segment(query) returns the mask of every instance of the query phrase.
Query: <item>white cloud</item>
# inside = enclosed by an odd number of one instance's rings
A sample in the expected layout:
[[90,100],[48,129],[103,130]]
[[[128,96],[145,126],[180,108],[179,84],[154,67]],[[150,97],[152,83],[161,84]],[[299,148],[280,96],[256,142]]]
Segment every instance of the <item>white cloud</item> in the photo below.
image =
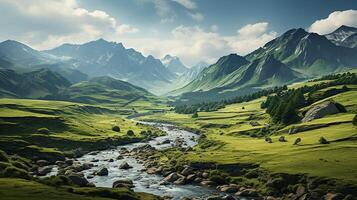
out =
[[217,25],[213,25],[210,27],[211,31],[216,32],[220,29],[219,28]]
[[[137,33],[141,31],[132,25],[125,23],[119,23],[118,20],[103,11],[98,10],[90,11],[80,7],[76,0],[28,0],[24,1],[20,0],[0,0],[0,27],[6,27],[1,30],[0,40],[13,39],[27,44],[37,49],[47,49],[55,47],[64,43],[82,43],[102,38],[112,41],[121,42],[127,47],[132,47],[142,52],[146,55],[152,54],[156,57],[161,57],[167,54],[176,55],[182,58],[185,63],[190,65],[202,60],[209,62],[215,62],[219,57],[232,53],[236,53],[243,55],[250,52],[263,45],[276,36],[276,32],[268,32],[268,23],[264,22],[260,23],[247,25],[238,30],[236,35],[228,36],[223,36],[219,34],[217,25],[213,25],[206,30],[198,26],[178,26],[165,35],[161,30],[151,29],[147,29],[145,33]],[[166,7],[169,1],[155,0],[157,3],[158,14],[162,15],[163,19],[170,20],[170,6]],[[189,11],[194,13],[197,11]]]
[[270,25],[266,22],[259,22],[261,23],[249,24],[248,24],[244,26],[237,31],[238,34],[236,36],[226,37],[233,49],[235,49],[239,54],[244,55],[249,53],[255,50],[260,47],[264,46],[265,44],[273,39],[277,36],[277,33],[273,31],[269,32],[268,31],[268,25]]
[[178,3],[186,8],[190,10],[193,10],[197,8],[197,7],[196,3],[192,0],[173,0],[173,1]]
[[252,24],[245,26],[238,30],[236,35],[230,36],[223,36],[217,33],[218,27],[213,26],[209,32],[197,26],[179,26],[173,29],[171,33],[171,37],[165,39],[159,38],[154,38],[128,39],[123,43],[126,44],[137,49],[147,55],[151,54],[158,58],[168,54],[179,56],[184,62],[185,64],[190,65],[194,64],[202,60],[212,63],[216,61],[220,57],[232,53],[237,53],[241,55],[244,55],[262,46],[276,37],[277,33],[275,32],[268,32],[268,23],[256,23],[259,24],[266,24],[264,29],[258,29],[261,31],[256,31],[255,29],[251,29],[250,35],[247,30],[247,27],[259,27],[258,25]]
[[259,22],[261,23],[249,24],[248,24],[238,30],[237,33],[242,37],[255,37],[260,35],[266,32],[267,31],[268,23],[266,22]]
[[123,25],[119,25],[116,30],[118,30],[116,31],[120,34],[133,33],[138,33],[139,31],[139,29],[131,26],[127,24],[121,24]]
[[0,0],[0,13],[2,13],[0,20],[0,27],[8,27],[1,30],[1,40],[10,39],[18,40],[39,49],[45,49],[54,47],[62,43],[70,42],[81,43],[101,37],[108,38],[115,37],[115,34],[134,33],[140,30],[127,24],[121,24],[114,18],[109,15],[105,12],[99,10],[89,11],[83,8],[80,8],[76,0],[48,0],[44,1],[38,0],[28,0],[24,1],[18,0]]
[[309,28],[309,31],[314,32],[320,34],[327,34],[332,32],[336,29],[343,25],[352,26],[357,27],[357,10],[347,10],[343,11],[336,11],[331,13],[327,18],[315,21]]
[[193,19],[196,21],[200,22],[201,21],[204,19],[204,15],[203,14],[198,12],[196,13],[194,13],[188,12],[188,15]]
[[175,16],[174,12],[171,7],[168,1],[166,0],[153,0],[154,5],[156,12],[156,13],[161,19],[161,23],[173,22],[176,16]]

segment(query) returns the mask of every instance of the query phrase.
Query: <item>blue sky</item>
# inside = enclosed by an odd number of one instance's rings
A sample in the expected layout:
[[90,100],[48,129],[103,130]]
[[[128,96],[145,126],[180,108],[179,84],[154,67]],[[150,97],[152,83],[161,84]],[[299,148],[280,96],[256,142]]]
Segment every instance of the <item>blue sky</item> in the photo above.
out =
[[0,12],[2,16],[0,20],[0,27],[8,27],[1,30],[0,40],[13,39],[23,42],[39,50],[52,48],[64,43],[82,43],[101,38],[111,41],[122,42],[127,48],[132,47],[146,55],[153,55],[159,59],[166,54],[178,55],[186,65],[192,65],[200,61],[214,62],[218,58],[229,53],[247,54],[290,29],[301,27],[309,31],[324,34],[328,33],[342,25],[357,26],[357,0],[311,0],[307,1],[295,0],[45,0],[0,0]]

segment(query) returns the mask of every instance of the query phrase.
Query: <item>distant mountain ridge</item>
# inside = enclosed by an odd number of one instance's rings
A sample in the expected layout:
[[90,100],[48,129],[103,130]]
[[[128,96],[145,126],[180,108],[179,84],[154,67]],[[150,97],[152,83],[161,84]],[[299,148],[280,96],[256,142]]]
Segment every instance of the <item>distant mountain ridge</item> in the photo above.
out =
[[357,28],[343,25],[343,26],[340,27],[333,32],[324,36],[328,39],[335,44],[341,46],[353,48],[357,47]]
[[216,63],[210,66],[198,74],[197,78],[185,86],[170,93],[172,96],[181,95],[180,100],[184,102],[197,101],[204,99],[204,101],[212,101],[220,99],[230,98],[234,96],[248,94],[261,88],[272,87],[290,83],[307,78],[344,70],[350,68],[357,67],[357,50],[352,48],[336,45],[324,36],[307,32],[302,28],[290,30],[269,42],[262,47],[243,57],[235,54],[231,54],[220,58]]
[[168,84],[172,80],[176,78],[176,75],[170,71],[163,65],[159,59],[157,59],[150,55],[146,57],[133,49],[126,49],[121,43],[109,42],[103,39],[98,40],[78,45],[72,44],[65,44],[50,50],[45,51],[46,53],[68,59],[75,68],[87,74],[91,77],[100,76],[111,76],[131,83],[150,90],[155,90],[155,89],[159,83],[164,84]]

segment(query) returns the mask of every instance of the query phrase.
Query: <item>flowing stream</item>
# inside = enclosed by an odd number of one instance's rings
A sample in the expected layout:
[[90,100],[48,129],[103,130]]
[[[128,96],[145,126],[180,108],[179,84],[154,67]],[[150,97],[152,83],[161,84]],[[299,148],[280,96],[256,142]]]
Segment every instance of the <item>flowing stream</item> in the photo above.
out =
[[[177,138],[183,139],[183,147],[191,147],[197,144],[196,140],[199,136],[191,132],[176,128],[175,126],[167,124],[143,122],[144,123],[155,127],[165,131],[167,135],[158,137],[146,142],[135,143],[117,147],[117,149],[113,149],[101,151],[95,155],[86,154],[77,160],[84,163],[89,163],[95,160],[99,160],[94,163],[96,166],[90,169],[83,171],[86,177],[104,167],[108,168],[109,173],[108,176],[95,176],[88,180],[93,183],[98,187],[112,187],[113,182],[119,179],[129,179],[133,181],[135,186],[134,191],[139,192],[144,192],[162,196],[169,196],[174,198],[172,199],[180,199],[183,197],[203,197],[215,194],[218,192],[214,189],[196,185],[176,185],[172,184],[168,185],[160,185],[159,182],[162,181],[163,177],[159,175],[145,173],[143,164],[138,160],[132,157],[123,155],[124,159],[119,160],[115,159],[120,155],[120,149],[124,147],[129,150],[146,144],[149,144],[159,150],[171,147]],[[127,170],[119,169],[119,165],[124,162],[127,162],[132,168]],[[114,162],[109,162],[109,159],[114,159]],[[166,142],[170,139],[170,143]],[[164,140],[166,143],[162,144]]]

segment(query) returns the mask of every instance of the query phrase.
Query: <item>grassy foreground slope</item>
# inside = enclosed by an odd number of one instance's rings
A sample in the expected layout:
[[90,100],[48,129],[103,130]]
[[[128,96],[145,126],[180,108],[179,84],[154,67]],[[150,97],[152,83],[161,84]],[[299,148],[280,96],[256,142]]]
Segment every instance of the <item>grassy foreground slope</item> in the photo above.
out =
[[[357,91],[355,85],[348,85],[350,91],[344,92],[319,101],[320,102],[331,99],[345,106],[347,112],[333,115],[329,115],[323,118],[304,123],[299,123],[288,126],[273,126],[272,137],[273,143],[267,143],[263,137],[257,137],[264,131],[263,127],[271,123],[269,116],[260,106],[266,97],[247,102],[229,105],[222,109],[212,112],[198,112],[198,118],[192,118],[191,115],[179,114],[171,112],[142,117],[143,120],[149,120],[164,119],[168,121],[174,122],[182,126],[197,129],[207,136],[207,140],[203,140],[193,151],[181,155],[176,159],[193,163],[235,164],[240,163],[259,164],[262,168],[275,173],[306,174],[313,176],[332,178],[357,184],[357,170],[354,169],[357,164],[357,145],[356,141],[357,137],[357,129],[351,122],[356,113],[357,105]],[[300,131],[297,133],[289,135],[288,132],[292,127],[297,127]],[[327,144],[320,144],[319,139],[322,137],[326,138],[331,143]],[[293,145],[296,138],[301,138],[302,142],[298,145]],[[279,142],[278,138],[283,135],[287,140],[287,142]],[[248,123],[252,121],[259,123],[252,125]],[[300,109],[302,112],[309,107]],[[308,82],[309,86],[314,82]],[[300,87],[304,85],[300,83]]]
[[0,191],[1,199],[12,200],[24,199],[29,200],[49,200],[47,199],[56,200],[107,200],[116,199],[122,200],[133,199],[152,200],[157,199],[155,196],[147,194],[141,193],[135,193],[127,189],[121,188],[112,189],[102,188],[73,188],[67,187],[61,188],[48,186],[43,184],[32,181],[21,179],[0,178]]
[[[56,152],[61,158],[64,152],[73,150],[79,147],[90,150],[93,149],[107,148],[107,147],[141,140],[143,137],[140,132],[152,128],[142,125],[138,125],[133,121],[122,118],[121,114],[127,114],[126,110],[122,113],[120,110],[98,106],[60,101],[29,100],[21,99],[0,99],[0,148],[10,153],[18,153],[24,156],[30,156],[34,152],[51,153]],[[112,126],[120,126],[120,132],[113,131]],[[135,134],[131,136],[126,135],[128,130],[132,130]],[[45,128],[45,132],[40,130]]]

